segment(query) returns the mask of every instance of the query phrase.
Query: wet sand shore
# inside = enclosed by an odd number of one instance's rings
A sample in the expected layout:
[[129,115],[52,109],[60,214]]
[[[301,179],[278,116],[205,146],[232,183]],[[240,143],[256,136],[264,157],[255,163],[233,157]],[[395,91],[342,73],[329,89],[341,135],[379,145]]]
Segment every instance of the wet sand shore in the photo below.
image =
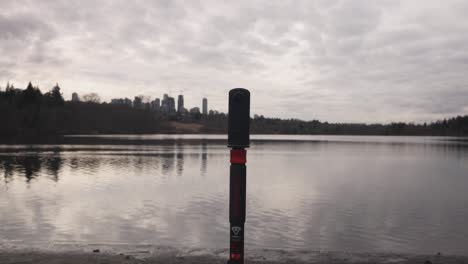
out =
[[[158,252],[143,251],[117,252],[103,252],[97,249],[90,252],[82,251],[68,251],[64,252],[41,250],[0,250],[0,263],[5,264],[30,264],[61,264],[65,263],[70,264],[126,264],[155,263],[178,264],[216,264],[227,263],[227,250],[221,250],[208,252],[203,250],[182,251],[176,250],[165,250]],[[317,252],[293,251],[263,250],[251,251],[246,257],[245,263],[260,264],[270,264],[289,263],[293,264],[312,263],[340,264],[355,263],[390,263],[423,264],[459,264],[468,263],[468,257],[464,256],[451,256],[438,253],[434,255],[379,254],[373,253]]]

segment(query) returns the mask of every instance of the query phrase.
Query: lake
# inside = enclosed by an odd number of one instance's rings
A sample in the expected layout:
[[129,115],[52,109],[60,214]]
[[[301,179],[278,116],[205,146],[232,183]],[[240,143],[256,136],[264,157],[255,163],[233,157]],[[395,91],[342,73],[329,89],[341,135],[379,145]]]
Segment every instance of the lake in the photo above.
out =
[[[367,252],[437,253],[468,255],[468,140],[457,138],[427,137],[307,136],[267,136],[255,135],[252,140],[247,157],[247,203],[246,248],[257,248]],[[207,135],[130,135],[126,136],[69,136],[65,145],[0,145],[0,245],[43,246],[54,244],[147,244],[192,248],[227,248],[229,240],[228,206],[229,174],[229,153],[225,136]]]

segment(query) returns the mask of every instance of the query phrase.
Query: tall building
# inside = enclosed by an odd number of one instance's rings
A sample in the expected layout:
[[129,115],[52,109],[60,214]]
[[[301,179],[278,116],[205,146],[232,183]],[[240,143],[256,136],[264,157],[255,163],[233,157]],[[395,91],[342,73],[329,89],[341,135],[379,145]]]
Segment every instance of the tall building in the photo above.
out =
[[174,113],[176,112],[175,103],[175,99],[173,97],[169,97],[168,99],[169,113]]
[[165,112],[166,113],[174,113],[176,112],[175,105],[175,101],[173,97],[170,97],[166,94],[164,94],[163,99],[161,103],[161,111]]
[[72,94],[72,102],[79,102],[80,100],[80,99],[77,93],[75,92],[73,93]]
[[207,115],[208,113],[208,102],[207,98],[203,98],[202,103],[202,111],[203,115]]
[[157,98],[151,102],[151,109],[154,111],[159,111],[160,109],[160,100],[161,99]]
[[183,95],[179,95],[178,97],[177,108],[177,112],[181,113],[182,112],[184,111],[184,99]]
[[114,98],[116,99],[111,99],[111,104],[124,105],[131,107],[132,105],[132,100],[131,100],[128,98]]
[[166,94],[164,94],[162,99],[160,108],[162,112],[166,113],[169,112],[168,100],[169,96]]

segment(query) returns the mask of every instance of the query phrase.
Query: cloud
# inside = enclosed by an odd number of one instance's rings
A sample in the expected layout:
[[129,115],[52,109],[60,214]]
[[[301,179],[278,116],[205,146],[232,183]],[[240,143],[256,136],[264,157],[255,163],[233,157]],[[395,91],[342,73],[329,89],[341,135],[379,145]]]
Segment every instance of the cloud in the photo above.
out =
[[54,0],[43,2],[24,0],[0,2],[0,73],[0,82],[26,83],[31,80],[47,90],[57,81],[61,84],[67,97],[75,90],[79,93],[98,92],[106,100],[119,96],[132,97],[143,92],[155,98],[167,92],[184,92],[187,106],[199,106],[204,95],[209,98],[210,108],[226,111],[226,92],[233,87],[245,87],[252,90],[252,112],[264,115],[345,122],[428,121],[447,116],[467,113],[464,100],[467,88],[468,53],[464,50],[468,43],[468,20],[465,15],[468,8],[466,1],[450,0],[442,4],[437,0],[419,1],[357,1],[347,0],[325,1],[256,1],[254,5],[249,1],[224,2],[214,1],[108,1],[68,1]]

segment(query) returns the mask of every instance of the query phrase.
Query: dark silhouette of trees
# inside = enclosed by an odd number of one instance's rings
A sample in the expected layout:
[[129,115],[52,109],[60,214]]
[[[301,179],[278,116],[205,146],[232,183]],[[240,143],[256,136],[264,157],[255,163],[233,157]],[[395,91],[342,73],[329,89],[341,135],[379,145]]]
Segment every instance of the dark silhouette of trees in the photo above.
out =
[[133,104],[134,108],[140,109],[143,108],[143,96],[139,95],[141,96],[135,96]]
[[99,95],[96,93],[88,93],[90,94],[86,94],[82,96],[82,100],[85,102],[92,103],[100,103],[101,100]]
[[[200,133],[227,133],[227,115],[216,111],[210,111],[208,115],[203,115],[195,112],[176,115],[167,114],[153,110],[144,103],[142,97],[135,107],[127,104],[114,104],[100,103],[100,98],[98,94],[92,93],[82,96],[85,102],[77,102],[65,101],[58,84],[44,94],[30,82],[25,90],[15,88],[12,84],[8,83],[4,91],[0,90],[0,117],[2,121],[0,128],[0,139],[12,137],[45,137],[69,134],[83,134],[106,133],[110,134],[129,133],[139,134],[144,133],[175,133],[179,132],[173,122],[192,124],[198,129],[194,129]],[[317,135],[321,134],[336,135],[407,135],[468,136],[468,116],[460,116],[431,123],[418,124],[408,123],[372,124],[348,123],[330,123],[317,120],[305,121],[297,119],[289,119],[269,118],[256,114],[251,120],[251,131],[255,134],[304,134]]]
[[146,133],[157,133],[167,131],[168,127],[168,123],[163,116],[145,109],[136,109],[126,105],[87,103],[76,103],[66,102],[63,113],[66,120],[66,125],[62,127],[62,133],[67,134],[88,134],[93,133],[110,134],[133,133],[137,134]]
[[25,90],[17,89],[8,83],[5,91],[0,91],[0,117],[2,121],[0,128],[0,138],[18,137],[25,138],[48,137],[66,134],[118,133],[148,133],[173,132],[166,117],[149,109],[135,109],[130,106],[100,103],[99,95],[93,93],[83,96],[86,102],[72,102],[64,100],[58,84],[43,95],[38,87],[35,87],[30,82]]
[[52,90],[48,92],[45,95],[44,94],[46,103],[50,106],[63,106],[65,102],[65,101],[60,91],[60,88],[58,84],[56,84],[52,89]]
[[216,111],[210,111],[208,115],[204,117],[204,115],[199,117],[199,121],[202,125],[203,123],[202,133],[226,133],[227,131],[227,115],[223,113],[219,113]]
[[440,136],[468,136],[468,116],[460,116],[443,121],[439,121],[429,124],[424,124],[402,123],[402,122],[386,124],[370,124],[348,123],[335,123],[321,122],[317,120],[309,121],[305,121],[294,119],[285,120],[273,118],[266,118],[262,116],[257,116],[252,119],[251,128],[254,133],[279,134],[309,134],[316,135],[320,134],[339,135],[417,135]]
[[37,105],[41,104],[42,96],[43,96],[41,92],[37,87],[33,87],[31,83],[30,81],[26,89],[23,91],[21,100],[22,99],[21,106]]
[[[332,123],[317,121],[319,120],[306,121],[295,119],[289,119],[269,118],[262,116],[255,115],[251,120],[251,132],[255,134],[295,134],[318,135],[415,135],[438,136],[468,136],[468,116],[460,116],[453,118],[428,124],[424,124],[402,123],[402,122],[386,124],[343,123]],[[227,115],[220,113],[211,113],[207,116],[203,116],[200,122],[204,125],[201,132],[206,133],[219,133],[223,134],[227,132]]]

